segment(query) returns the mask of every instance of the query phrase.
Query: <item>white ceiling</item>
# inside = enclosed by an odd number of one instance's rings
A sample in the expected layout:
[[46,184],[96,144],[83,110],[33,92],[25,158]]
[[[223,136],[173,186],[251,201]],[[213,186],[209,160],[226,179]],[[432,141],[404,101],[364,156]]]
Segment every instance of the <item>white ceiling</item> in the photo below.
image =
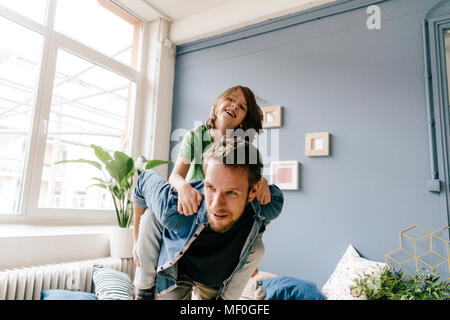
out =
[[142,0],[157,10],[171,18],[172,21],[180,20],[187,17],[200,12],[220,6],[227,2],[231,2],[228,0]]
[[145,21],[152,21],[159,18],[163,18],[171,22],[170,39],[177,45],[230,31],[277,17],[309,9],[313,7],[336,1],[338,0],[113,0],[127,9]]

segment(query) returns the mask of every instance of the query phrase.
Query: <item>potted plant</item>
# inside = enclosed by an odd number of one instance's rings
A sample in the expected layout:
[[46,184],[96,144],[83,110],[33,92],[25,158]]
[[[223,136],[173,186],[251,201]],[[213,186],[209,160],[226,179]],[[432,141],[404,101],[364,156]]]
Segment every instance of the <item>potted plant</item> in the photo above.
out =
[[127,258],[132,257],[133,241],[133,229],[130,228],[133,220],[133,206],[131,199],[133,180],[135,173],[139,174],[145,169],[150,169],[163,164],[168,164],[172,161],[156,160],[149,160],[142,156],[138,157],[135,165],[133,158],[120,151],[114,152],[112,156],[101,147],[91,143],[91,148],[93,148],[95,155],[101,162],[83,159],[71,160],[65,160],[57,162],[54,164],[71,163],[85,163],[93,166],[103,173],[103,177],[95,177],[91,178],[98,183],[90,185],[88,188],[94,186],[109,190],[114,204],[118,227],[112,231],[110,238],[110,249],[112,257]]
[[367,300],[446,300],[450,299],[450,284],[448,280],[443,280],[439,281],[439,277],[435,272],[423,270],[424,271],[418,271],[411,275],[407,275],[401,270],[397,270],[389,268],[385,268],[372,273],[360,275],[358,278],[354,279],[354,283],[350,288],[352,295],[358,298],[363,298]]

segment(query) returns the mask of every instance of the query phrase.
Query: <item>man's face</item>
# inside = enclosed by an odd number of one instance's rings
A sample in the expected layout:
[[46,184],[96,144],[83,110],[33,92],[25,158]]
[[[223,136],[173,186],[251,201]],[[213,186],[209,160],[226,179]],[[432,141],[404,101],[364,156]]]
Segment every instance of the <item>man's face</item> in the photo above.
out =
[[230,229],[235,222],[241,217],[247,204],[254,199],[259,189],[259,182],[248,192],[249,183],[248,182],[248,170],[242,167],[234,168],[230,166],[226,166],[211,159],[207,166],[205,174],[204,189],[207,213],[207,218],[210,226],[214,231],[222,233]]

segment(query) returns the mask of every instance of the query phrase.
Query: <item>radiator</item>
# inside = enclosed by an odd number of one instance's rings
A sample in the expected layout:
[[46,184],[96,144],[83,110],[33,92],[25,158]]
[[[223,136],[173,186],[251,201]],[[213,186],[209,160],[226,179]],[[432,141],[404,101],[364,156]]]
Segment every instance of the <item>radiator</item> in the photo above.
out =
[[128,274],[132,280],[134,279],[135,265],[132,258],[125,259],[108,257],[99,259],[44,265],[7,270],[0,271],[0,300],[39,300],[41,290],[54,289],[61,289],[75,291],[94,292],[94,288],[92,282],[92,273],[94,264],[99,264]]

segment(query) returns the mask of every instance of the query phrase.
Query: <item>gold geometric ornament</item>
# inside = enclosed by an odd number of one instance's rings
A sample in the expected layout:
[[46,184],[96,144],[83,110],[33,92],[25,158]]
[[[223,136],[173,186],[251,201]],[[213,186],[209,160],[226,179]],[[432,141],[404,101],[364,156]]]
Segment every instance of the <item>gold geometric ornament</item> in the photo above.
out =
[[385,259],[386,264],[393,264],[397,265],[399,269],[408,274],[411,274],[423,269],[427,269],[437,273],[444,279],[446,275],[448,280],[450,280],[450,241],[444,239],[448,236],[449,226],[443,227],[435,231],[431,232],[415,225],[401,231],[399,241],[400,247],[386,254]]

